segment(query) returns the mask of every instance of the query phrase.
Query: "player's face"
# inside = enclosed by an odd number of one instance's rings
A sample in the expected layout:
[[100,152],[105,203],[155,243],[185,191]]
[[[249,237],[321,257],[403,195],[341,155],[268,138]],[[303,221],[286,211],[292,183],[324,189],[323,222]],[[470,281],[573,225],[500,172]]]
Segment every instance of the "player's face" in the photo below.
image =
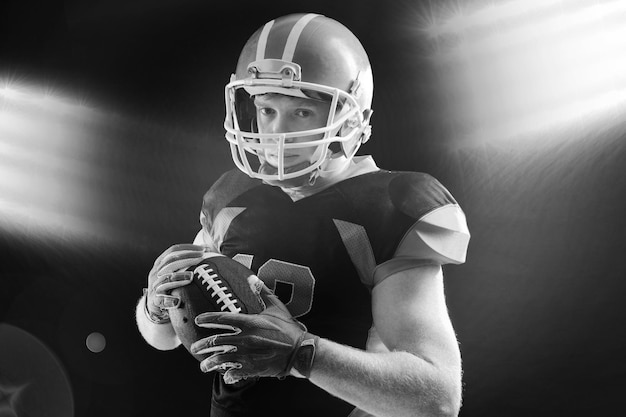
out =
[[[254,101],[256,109],[257,121],[259,133],[286,133],[308,130],[326,126],[330,106],[328,102],[310,99],[287,96],[279,94],[263,94],[255,97]],[[288,168],[306,162],[310,162],[315,152],[318,147],[304,147],[300,148],[286,149],[284,153],[284,167]],[[278,156],[275,149],[267,149],[264,153],[264,157],[268,163],[274,166],[278,166]],[[315,136],[298,137],[287,139],[285,143],[295,143],[322,139],[323,133]],[[272,139],[264,139],[261,143],[269,143],[276,140]]]

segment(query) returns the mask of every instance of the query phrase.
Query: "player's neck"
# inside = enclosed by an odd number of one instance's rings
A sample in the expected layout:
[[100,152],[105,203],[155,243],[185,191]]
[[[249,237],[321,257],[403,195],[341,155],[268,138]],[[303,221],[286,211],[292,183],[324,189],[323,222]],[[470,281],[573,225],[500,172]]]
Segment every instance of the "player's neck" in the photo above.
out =
[[338,183],[350,178],[360,175],[379,170],[371,156],[364,156],[362,157],[356,157],[349,161],[344,169],[338,170],[327,170],[318,175],[314,183],[296,187],[280,187],[294,202],[318,193]]

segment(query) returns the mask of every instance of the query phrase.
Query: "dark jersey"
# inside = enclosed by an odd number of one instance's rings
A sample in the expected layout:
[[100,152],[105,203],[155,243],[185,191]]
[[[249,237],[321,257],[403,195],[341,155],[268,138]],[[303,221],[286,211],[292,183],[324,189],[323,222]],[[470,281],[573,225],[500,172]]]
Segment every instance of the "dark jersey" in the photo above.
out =
[[[236,169],[223,175],[205,195],[201,215],[203,241],[218,251],[241,262],[254,271],[312,333],[339,343],[365,350],[372,321],[370,293],[373,287],[390,273],[414,262],[463,262],[454,256],[441,257],[424,243],[437,227],[449,231],[436,220],[436,225],[426,224],[425,239],[419,238],[422,220],[443,207],[454,208],[456,213],[462,213],[450,193],[431,176],[421,173],[376,171],[347,179],[308,197],[294,201],[278,187],[270,186],[249,177]],[[234,385],[226,385],[218,374],[214,379],[212,416],[239,416],[247,415],[348,416],[355,407],[332,396],[306,380],[293,378],[282,380],[267,378],[246,380]],[[464,232],[454,231],[449,239],[463,240]],[[464,255],[467,240],[460,243]]]

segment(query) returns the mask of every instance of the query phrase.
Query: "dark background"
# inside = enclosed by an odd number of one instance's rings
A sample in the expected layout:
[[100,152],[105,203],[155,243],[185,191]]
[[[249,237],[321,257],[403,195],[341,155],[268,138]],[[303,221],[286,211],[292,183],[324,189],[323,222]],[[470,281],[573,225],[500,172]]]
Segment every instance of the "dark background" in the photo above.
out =
[[[93,234],[59,233],[58,229],[45,230],[23,223],[0,228],[0,321],[18,327],[39,339],[63,366],[73,391],[76,417],[182,415],[181,410],[202,410],[208,398],[208,383],[185,351],[158,352],[143,342],[134,325],[134,307],[154,258],[172,244],[192,240],[199,227],[198,216],[203,192],[232,164],[223,134],[223,90],[244,42],[255,29],[274,17],[297,11],[319,12],[341,21],[358,35],[372,59],[376,83],[372,140],[360,152],[373,154],[381,168],[429,172],[445,184],[464,208],[473,235],[466,265],[446,267],[448,304],[463,353],[465,393],[461,416],[579,416],[621,414],[626,373],[624,317],[625,275],[624,120],[618,116],[599,128],[579,125],[525,138],[525,147],[512,140],[467,144],[446,111],[446,100],[436,93],[437,72],[427,61],[428,43],[411,25],[411,14],[426,1],[319,1],[301,6],[292,1],[251,2],[115,0],[34,2],[27,0],[0,5],[0,75],[45,84],[84,98],[104,115],[94,126],[86,159],[92,169],[82,184],[87,208],[76,214],[93,227]],[[106,350],[95,354],[85,347],[85,337],[96,330],[106,336]],[[0,416],[7,403],[7,387],[23,383],[0,374]],[[19,359],[7,356],[7,337],[0,342],[3,365]],[[44,386],[40,393],[43,402],[54,389]],[[61,195],[56,207],[68,210]],[[35,360],[23,366],[38,366]]]

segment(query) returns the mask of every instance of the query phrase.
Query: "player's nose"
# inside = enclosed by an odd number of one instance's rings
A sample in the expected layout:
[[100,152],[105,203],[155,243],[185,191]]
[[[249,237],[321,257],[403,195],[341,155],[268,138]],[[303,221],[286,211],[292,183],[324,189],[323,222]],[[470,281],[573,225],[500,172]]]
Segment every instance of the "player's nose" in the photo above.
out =
[[268,127],[268,133],[276,133],[278,134],[283,133],[288,133],[293,131],[289,118],[282,114],[278,113],[273,119]]
[[296,131],[290,122],[287,117],[278,116],[274,118],[271,123],[267,127],[267,133],[273,134],[277,135],[269,140],[274,143],[277,143],[284,139],[284,143],[289,143],[293,142],[293,138],[286,137],[285,139],[284,134]]

